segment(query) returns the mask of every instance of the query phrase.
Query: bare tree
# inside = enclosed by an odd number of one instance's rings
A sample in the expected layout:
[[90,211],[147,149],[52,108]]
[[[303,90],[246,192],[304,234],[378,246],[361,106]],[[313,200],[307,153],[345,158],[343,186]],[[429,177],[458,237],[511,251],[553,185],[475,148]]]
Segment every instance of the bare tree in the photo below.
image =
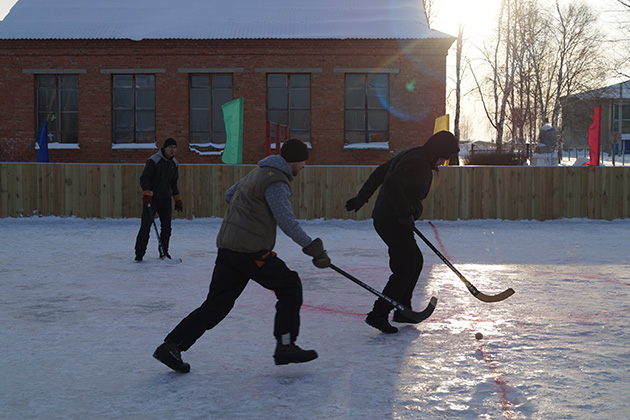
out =
[[437,10],[435,6],[435,0],[422,0],[425,12],[426,17],[429,27],[431,27],[433,22],[435,19],[437,15]]
[[493,108],[490,112],[484,103],[484,107],[490,122],[496,133],[496,147],[498,151],[502,150],[508,110],[508,102],[513,95],[517,71],[522,65],[524,51],[519,34],[521,24],[518,19],[522,14],[520,10],[523,0],[502,0],[500,8],[494,42],[484,53],[485,59],[491,70],[489,81]]
[[598,53],[603,36],[597,28],[597,17],[591,7],[584,3],[573,2],[565,8],[561,8],[558,0],[556,0],[557,21],[558,25],[554,35],[557,43],[557,54],[558,66],[556,78],[555,94],[551,121],[553,126],[557,126],[560,112],[560,97],[565,96],[594,87],[592,82],[602,80],[605,68]]
[[495,37],[484,48],[484,61],[490,71],[488,79],[482,80],[473,72],[487,117],[495,132],[496,147],[500,151],[506,138],[512,138],[515,144],[535,141],[538,130],[545,118],[550,118],[553,126],[558,127],[560,112],[560,98],[584,90],[592,89],[597,83],[601,83],[606,69],[599,54],[602,37],[597,28],[597,17],[590,6],[580,1],[575,1],[561,8],[559,0],[555,0],[555,7],[550,12],[542,9],[537,0],[502,0],[497,22]]
[[[454,131],[455,137],[459,143],[461,136],[460,137],[461,100],[462,70],[462,54],[464,39],[464,25],[460,23],[458,30],[458,34],[456,48],[456,70],[455,91],[456,101],[455,108]],[[456,155],[452,160],[451,164],[458,165],[460,161]]]

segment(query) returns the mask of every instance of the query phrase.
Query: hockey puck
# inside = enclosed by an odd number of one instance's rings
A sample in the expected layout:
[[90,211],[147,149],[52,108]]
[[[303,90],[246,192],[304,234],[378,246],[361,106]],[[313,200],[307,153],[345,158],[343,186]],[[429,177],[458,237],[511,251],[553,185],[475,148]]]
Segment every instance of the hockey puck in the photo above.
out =
[[475,338],[478,340],[481,340],[483,338],[483,334],[479,332],[475,334]]

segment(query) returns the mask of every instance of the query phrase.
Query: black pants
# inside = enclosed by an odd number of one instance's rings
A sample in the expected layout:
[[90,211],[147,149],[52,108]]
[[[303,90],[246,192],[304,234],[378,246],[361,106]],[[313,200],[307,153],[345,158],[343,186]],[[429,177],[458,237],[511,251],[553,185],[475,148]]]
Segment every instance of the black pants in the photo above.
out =
[[267,289],[274,291],[277,298],[274,328],[274,335],[279,342],[284,334],[290,334],[291,342],[295,341],[299,333],[300,319],[299,311],[302,304],[302,285],[298,274],[287,267],[285,263],[272,252],[268,251],[253,253],[242,253],[224,249],[219,249],[214,270],[207,297],[200,307],[196,309],[181,321],[164,340],[175,342],[182,351],[189,349],[206,331],[211,329],[224,319],[233,307],[236,300],[240,295],[250,279],[255,281]]
[[161,227],[160,239],[165,252],[168,252],[171,233],[172,205],[171,197],[166,198],[153,198],[152,203],[150,208],[145,205],[142,213],[141,226],[136,239],[135,250],[136,255],[141,257],[145,255],[148,242],[153,221],[156,213],[159,215]]
[[[390,269],[392,273],[384,289],[383,294],[410,308],[413,293],[423,266],[423,256],[416,242],[413,232],[396,221],[375,220],[373,222],[376,231],[388,247]],[[394,306],[380,298],[375,302],[373,312],[386,315]]]

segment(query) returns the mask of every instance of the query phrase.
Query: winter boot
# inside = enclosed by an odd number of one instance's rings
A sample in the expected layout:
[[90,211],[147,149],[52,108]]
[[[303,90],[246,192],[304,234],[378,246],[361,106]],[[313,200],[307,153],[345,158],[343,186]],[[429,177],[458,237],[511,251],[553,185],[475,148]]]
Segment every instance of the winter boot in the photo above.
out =
[[139,263],[143,261],[143,256],[139,255],[136,255],[134,261]]
[[276,365],[285,365],[291,363],[304,363],[316,359],[318,356],[314,350],[304,350],[295,344],[294,343],[286,344],[281,344],[279,343],[276,348],[275,352],[273,356]]
[[388,334],[397,333],[398,329],[390,324],[388,321],[387,314],[382,314],[376,313],[372,311],[366,316],[365,322],[369,325],[379,330],[384,333]]
[[153,357],[172,369],[178,372],[183,373],[188,373],[190,370],[190,365],[182,360],[180,351],[176,344],[170,341],[166,341],[155,350]]

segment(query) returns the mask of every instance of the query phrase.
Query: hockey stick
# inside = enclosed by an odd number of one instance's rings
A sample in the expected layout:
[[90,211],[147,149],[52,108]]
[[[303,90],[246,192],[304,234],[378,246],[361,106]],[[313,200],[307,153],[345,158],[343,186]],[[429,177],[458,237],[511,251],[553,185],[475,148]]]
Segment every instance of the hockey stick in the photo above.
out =
[[417,323],[427,319],[433,312],[437,303],[437,298],[431,297],[429,304],[422,312],[416,312],[385,295],[353,276],[332,264],[329,266],[337,272],[384,300],[391,304],[406,317]]
[[497,302],[506,299],[515,293],[514,289],[510,288],[496,295],[488,295],[481,292],[460,273],[439,251],[436,247],[431,244],[427,238],[414,226],[414,231],[433,251],[461,280],[466,286],[470,293],[478,299],[485,302]]
[[[159,231],[158,230],[157,225],[155,221],[155,212],[151,212],[153,213],[152,219],[152,223],[155,230],[158,242],[158,247],[159,255],[160,259],[164,260],[168,262],[169,263],[174,264],[181,263],[182,259],[181,258],[175,259],[171,259],[170,257],[166,260],[167,256],[162,243]],[[148,207],[150,211],[152,210],[151,206],[149,203]]]

